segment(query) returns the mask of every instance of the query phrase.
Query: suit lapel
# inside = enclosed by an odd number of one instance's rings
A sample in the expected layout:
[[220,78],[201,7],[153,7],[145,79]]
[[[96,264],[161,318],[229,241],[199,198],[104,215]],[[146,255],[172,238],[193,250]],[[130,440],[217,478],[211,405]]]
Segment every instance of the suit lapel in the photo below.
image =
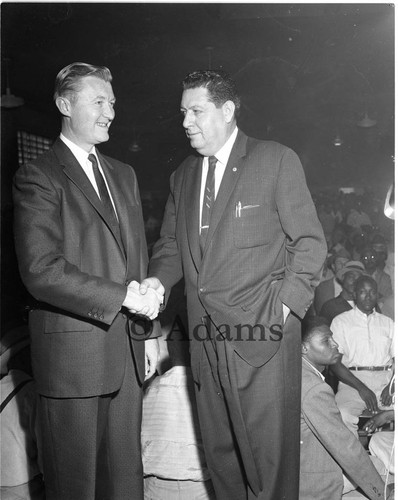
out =
[[237,138],[233,147],[227,164],[224,173],[217,197],[213,207],[206,245],[204,251],[205,254],[211,240],[215,233],[226,208],[228,202],[232,194],[243,169],[242,168],[242,159],[246,154],[246,144],[247,138],[243,133],[239,131]]
[[110,190],[119,221],[121,241],[113,230],[113,226],[108,223],[110,228],[117,239],[123,253],[128,254],[128,244],[129,238],[126,237],[129,227],[126,208],[127,204],[119,177],[116,171],[110,162],[105,159],[97,150],[97,153]]
[[201,260],[199,240],[199,218],[200,194],[202,171],[202,156],[198,156],[193,158],[190,166],[187,171],[185,182],[186,187],[185,192],[186,197],[185,201],[186,211],[186,227],[189,245],[192,258],[198,270]]
[[[106,213],[103,208],[101,201],[87,176],[79,163],[68,147],[58,138],[53,147],[54,152],[58,158],[66,176],[77,186],[107,225],[116,239],[124,254],[124,251],[122,243],[114,231]],[[105,174],[116,206],[119,195],[119,191],[115,189],[115,183],[112,181],[113,177],[106,172]],[[110,169],[108,168],[104,169],[104,162],[102,157],[100,156],[101,165],[104,171]],[[118,214],[124,211],[117,208]],[[106,165],[109,166],[109,162],[105,162]],[[113,183],[114,189],[111,186]]]

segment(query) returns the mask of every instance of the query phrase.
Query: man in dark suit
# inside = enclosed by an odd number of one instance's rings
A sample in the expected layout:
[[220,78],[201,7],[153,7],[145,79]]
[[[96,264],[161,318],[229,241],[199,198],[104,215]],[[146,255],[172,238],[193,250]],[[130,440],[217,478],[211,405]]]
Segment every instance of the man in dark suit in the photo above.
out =
[[215,71],[199,71],[191,74],[184,80],[181,107],[186,134],[197,154],[188,157],[171,177],[171,191],[167,204],[159,241],[155,245],[148,278],[141,286],[141,292],[164,285],[168,292],[184,275],[186,288],[191,346],[191,363],[197,390],[197,403],[206,457],[218,500],[239,500],[256,498],[266,500],[296,499],[298,494],[300,394],[300,320],[310,306],[326,255],[326,245],[299,159],[293,151],[279,144],[250,138],[237,128],[236,115],[240,104],[233,81],[226,75]]
[[[142,469],[140,443],[141,403],[141,387],[143,380],[154,372],[158,354],[157,339],[148,320],[156,317],[162,299],[160,289],[143,300],[137,285],[147,273],[147,252],[141,206],[136,177],[131,167],[100,154],[95,146],[109,139],[108,131],[115,114],[111,75],[108,68],[81,63],[74,63],[61,70],[56,79],[54,100],[62,116],[62,132],[50,151],[18,170],[14,180],[15,236],[20,272],[25,285],[38,303],[29,316],[33,371],[39,395],[40,446],[47,500],[122,500],[143,498]],[[141,316],[129,317],[130,313],[140,313]]]
[[355,283],[358,277],[364,273],[364,265],[359,261],[348,261],[336,274],[336,278],[342,287],[342,291],[338,296],[327,301],[322,306],[320,312],[320,316],[326,318],[330,324],[335,316],[349,310],[351,310],[354,305],[354,301]]

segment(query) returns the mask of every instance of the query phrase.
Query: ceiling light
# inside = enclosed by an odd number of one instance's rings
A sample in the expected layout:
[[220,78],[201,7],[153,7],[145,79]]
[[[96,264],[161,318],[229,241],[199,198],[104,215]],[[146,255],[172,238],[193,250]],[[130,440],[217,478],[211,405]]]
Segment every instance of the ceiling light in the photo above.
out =
[[15,96],[16,95],[11,94],[10,88],[6,88],[6,94],[2,95],[1,98],[1,107],[6,108],[15,108],[23,105],[25,103],[24,102],[23,98]]
[[337,134],[333,141],[334,146],[338,146],[337,147],[342,145],[343,143],[343,142],[339,134]]
[[134,153],[140,152],[142,149],[139,145],[137,141],[135,140],[133,140],[129,147],[129,151],[133,152]]
[[357,122],[357,126],[361,127],[362,128],[368,128],[373,126],[377,124],[377,121],[373,119],[369,118],[368,114],[366,112],[365,115],[363,119]]
[[9,59],[5,57],[5,65],[6,87],[6,94],[1,95],[1,107],[6,108],[15,108],[23,105],[24,103],[23,98],[15,96],[11,93],[9,79]]

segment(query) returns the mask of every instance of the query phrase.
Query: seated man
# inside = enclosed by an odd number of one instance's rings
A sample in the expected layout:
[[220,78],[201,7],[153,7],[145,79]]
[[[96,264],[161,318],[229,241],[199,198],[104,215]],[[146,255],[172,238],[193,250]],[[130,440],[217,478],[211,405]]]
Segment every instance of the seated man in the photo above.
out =
[[[336,297],[340,294],[342,288],[340,284],[336,279],[337,272],[344,267],[344,266],[349,260],[346,258],[339,255],[335,255],[331,257],[330,267],[334,275],[331,278],[321,281],[315,290],[313,305],[311,307],[315,313],[315,314],[319,314],[322,306],[326,301]],[[327,260],[324,264],[327,265]]]
[[377,296],[377,284],[370,276],[364,275],[357,279],[355,286],[354,297],[355,304],[354,308],[335,317],[330,326],[336,341],[339,345],[342,356],[341,360],[331,366],[331,370],[339,380],[336,401],[344,422],[353,433],[357,435],[359,415],[366,409],[374,413],[379,412],[379,402],[386,409],[392,404],[392,398],[389,392],[389,384],[392,378],[394,357],[393,337],[394,333],[394,322],[386,316],[375,311]]
[[325,302],[320,311],[320,315],[328,320],[330,324],[334,317],[341,313],[352,309],[354,302],[354,286],[356,281],[364,272],[364,265],[358,261],[348,261],[336,274],[336,280],[342,285],[342,291],[338,296]]
[[179,330],[172,330],[167,337],[167,347],[172,367],[160,376],[154,378],[145,392],[143,402],[142,437],[142,447],[144,476],[144,500],[164,500],[169,499],[190,500],[198,499],[205,500],[215,500],[215,492],[206,466],[196,407],[193,377],[189,364],[189,342]]
[[[326,366],[334,364],[340,357],[338,347],[324,318],[315,316],[304,319],[302,327],[302,388],[300,482],[299,500],[341,500],[343,492],[343,470],[371,500],[384,499],[384,483],[361,444],[345,426],[335,402],[333,391],[324,381],[322,372]],[[393,485],[387,485],[387,498],[393,500]]]
[[379,259],[377,254],[371,246],[367,246],[362,250],[361,257],[361,261],[364,265],[366,274],[370,276],[375,280],[377,284],[378,294],[378,300],[382,301],[384,298],[388,297],[393,294],[391,278],[388,274],[378,267]]

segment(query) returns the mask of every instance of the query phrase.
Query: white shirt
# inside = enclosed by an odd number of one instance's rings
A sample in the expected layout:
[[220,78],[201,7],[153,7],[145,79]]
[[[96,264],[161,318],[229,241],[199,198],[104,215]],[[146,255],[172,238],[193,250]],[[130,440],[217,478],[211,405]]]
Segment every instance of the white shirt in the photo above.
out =
[[[215,199],[216,199],[230,154],[238,133],[238,129],[236,126],[231,135],[226,142],[218,152],[214,155],[217,159],[215,171]],[[208,169],[208,157],[204,157],[202,164],[202,174],[200,195],[199,226],[199,232],[201,227],[202,209],[203,200],[206,181]]]
[[99,169],[105,181],[106,186],[116,214],[117,216],[117,213],[111,192],[108,185],[107,180],[96,152],[95,147],[88,153],[83,149],[78,146],[67,138],[61,133],[60,138],[71,151],[89,179],[99,198],[100,197],[98,187],[95,178],[92,164],[88,158],[89,154],[92,154],[96,157]]
[[343,354],[342,362],[346,367],[357,366],[387,366],[391,364],[394,356],[394,322],[388,317],[374,311],[368,316],[355,306],[352,310],[340,314],[333,319],[330,328],[332,330],[334,340],[339,344],[339,351]]

